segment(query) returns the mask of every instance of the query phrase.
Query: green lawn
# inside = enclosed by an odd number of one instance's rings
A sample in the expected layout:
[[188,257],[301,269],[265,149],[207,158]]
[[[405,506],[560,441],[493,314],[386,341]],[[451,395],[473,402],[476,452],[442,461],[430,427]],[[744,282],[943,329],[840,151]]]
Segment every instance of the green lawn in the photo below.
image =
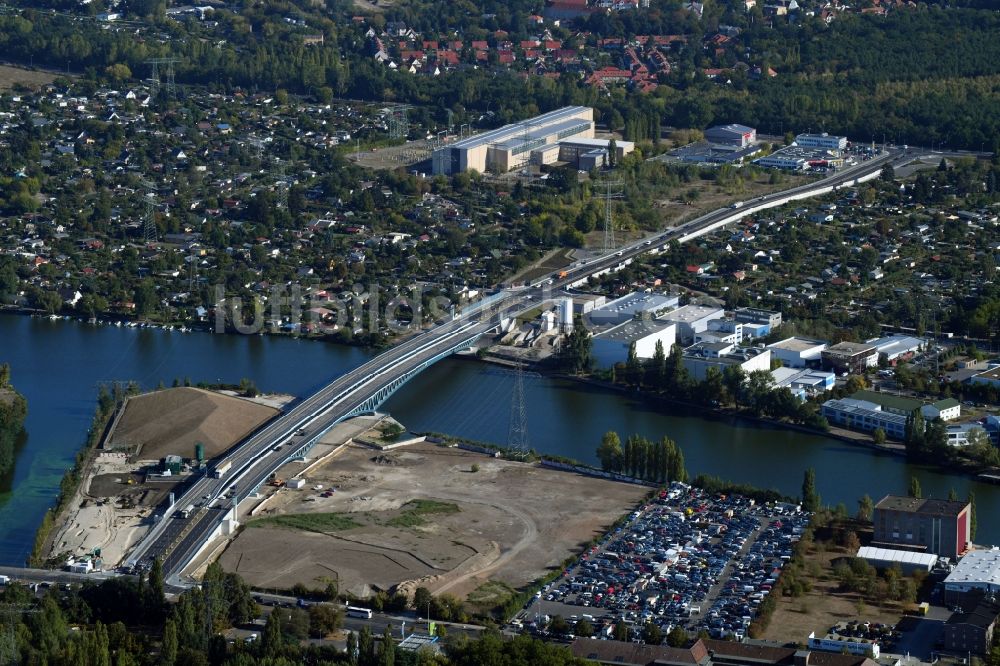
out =
[[310,514],[287,515],[275,516],[258,519],[251,522],[254,526],[287,528],[324,533],[351,529],[362,526],[348,515],[337,513],[314,513]]
[[395,527],[415,527],[425,524],[424,516],[436,514],[450,514],[460,512],[459,508],[456,504],[429,500],[413,500],[403,505],[403,512],[399,515],[388,520],[385,525]]

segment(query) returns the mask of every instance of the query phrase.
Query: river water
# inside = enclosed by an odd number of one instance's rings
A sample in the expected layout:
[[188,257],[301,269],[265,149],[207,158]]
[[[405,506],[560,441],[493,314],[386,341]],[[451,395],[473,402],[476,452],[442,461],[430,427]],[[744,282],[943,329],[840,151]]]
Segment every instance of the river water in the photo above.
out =
[[[13,473],[0,481],[0,564],[22,564],[30,551],[36,527],[57,496],[59,482],[83,442],[94,409],[98,385],[109,380],[137,381],[146,389],[187,377],[194,381],[238,383],[242,377],[251,377],[262,390],[303,395],[369,357],[362,349],[284,338],[172,332],[90,325],[77,322],[0,315],[0,362],[11,363],[13,384],[29,399],[28,440],[21,450]],[[951,487],[964,497],[970,488],[976,491],[979,513],[978,543],[1000,543],[1000,522],[989,508],[1000,506],[1000,488],[908,464],[898,457],[874,453],[836,440],[742,421],[698,418],[615,392],[530,374],[524,379],[530,446],[538,451],[594,462],[596,446],[603,432],[616,429],[623,438],[632,432],[657,439],[667,434],[681,445],[691,474],[706,473],[798,495],[804,468],[816,468],[818,489],[826,503],[844,502],[853,512],[857,498],[866,493],[877,499],[886,492],[904,493],[913,474],[920,478],[925,496],[945,497]],[[398,391],[382,408],[413,430],[440,432],[498,444],[507,442],[513,374],[500,368],[466,360],[448,359],[430,368]]]

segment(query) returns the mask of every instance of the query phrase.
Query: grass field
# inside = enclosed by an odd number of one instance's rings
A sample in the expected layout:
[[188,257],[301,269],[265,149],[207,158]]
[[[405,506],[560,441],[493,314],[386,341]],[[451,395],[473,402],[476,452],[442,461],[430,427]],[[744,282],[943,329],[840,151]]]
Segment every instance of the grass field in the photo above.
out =
[[495,607],[505,601],[517,592],[503,581],[489,580],[468,594],[467,600],[470,604],[487,609]]
[[461,510],[456,504],[429,500],[422,500],[418,499],[409,502],[403,506],[403,510],[401,514],[387,521],[386,525],[393,527],[417,527],[425,524],[425,516],[436,514],[448,514],[457,513]]
[[270,526],[324,533],[352,529],[361,525],[348,515],[337,513],[311,513],[313,514],[282,515],[263,518],[252,521],[253,525],[258,527],[265,526]]
[[[839,622],[853,619],[890,624],[898,622],[905,609],[898,604],[887,600],[880,605],[868,604],[859,604],[857,595],[839,590],[839,584],[833,571],[834,561],[852,555],[847,549],[830,543],[817,541],[806,552],[804,567],[811,590],[799,598],[776,596],[777,606],[766,631],[761,639],[778,641],[800,641],[812,631],[820,633]],[[869,540],[870,534],[861,534],[863,544]]]
[[21,85],[30,88],[37,88],[53,81],[58,75],[47,71],[21,68],[5,65],[0,65],[0,90],[8,90],[17,85]]

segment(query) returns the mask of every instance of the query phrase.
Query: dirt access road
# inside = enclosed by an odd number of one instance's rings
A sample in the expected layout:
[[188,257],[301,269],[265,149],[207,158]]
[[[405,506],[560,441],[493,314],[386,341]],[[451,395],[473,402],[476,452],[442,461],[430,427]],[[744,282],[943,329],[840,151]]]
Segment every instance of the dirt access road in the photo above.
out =
[[[283,490],[268,503],[263,522],[248,525],[221,557],[222,565],[257,586],[288,588],[298,581],[312,588],[334,580],[345,590],[359,595],[397,586],[406,593],[421,585],[436,593],[448,592],[462,598],[488,581],[499,581],[516,588],[538,578],[559,565],[643,499],[647,489],[494,458],[471,452],[423,443],[383,453],[352,445],[328,464],[310,474],[305,490]],[[287,516],[307,519],[305,524],[279,526],[266,519]],[[415,500],[438,504],[444,509],[415,515]]]

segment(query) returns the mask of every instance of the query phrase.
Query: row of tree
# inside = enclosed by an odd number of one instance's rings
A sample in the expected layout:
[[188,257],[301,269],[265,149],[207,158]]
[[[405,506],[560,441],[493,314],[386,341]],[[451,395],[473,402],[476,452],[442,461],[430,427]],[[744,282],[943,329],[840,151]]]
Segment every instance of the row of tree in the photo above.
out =
[[604,471],[623,474],[636,478],[663,484],[675,481],[686,482],[688,477],[684,464],[684,456],[682,450],[673,440],[665,436],[659,442],[653,442],[639,435],[632,435],[622,444],[618,434],[610,430],[603,437],[597,449],[597,456]]

